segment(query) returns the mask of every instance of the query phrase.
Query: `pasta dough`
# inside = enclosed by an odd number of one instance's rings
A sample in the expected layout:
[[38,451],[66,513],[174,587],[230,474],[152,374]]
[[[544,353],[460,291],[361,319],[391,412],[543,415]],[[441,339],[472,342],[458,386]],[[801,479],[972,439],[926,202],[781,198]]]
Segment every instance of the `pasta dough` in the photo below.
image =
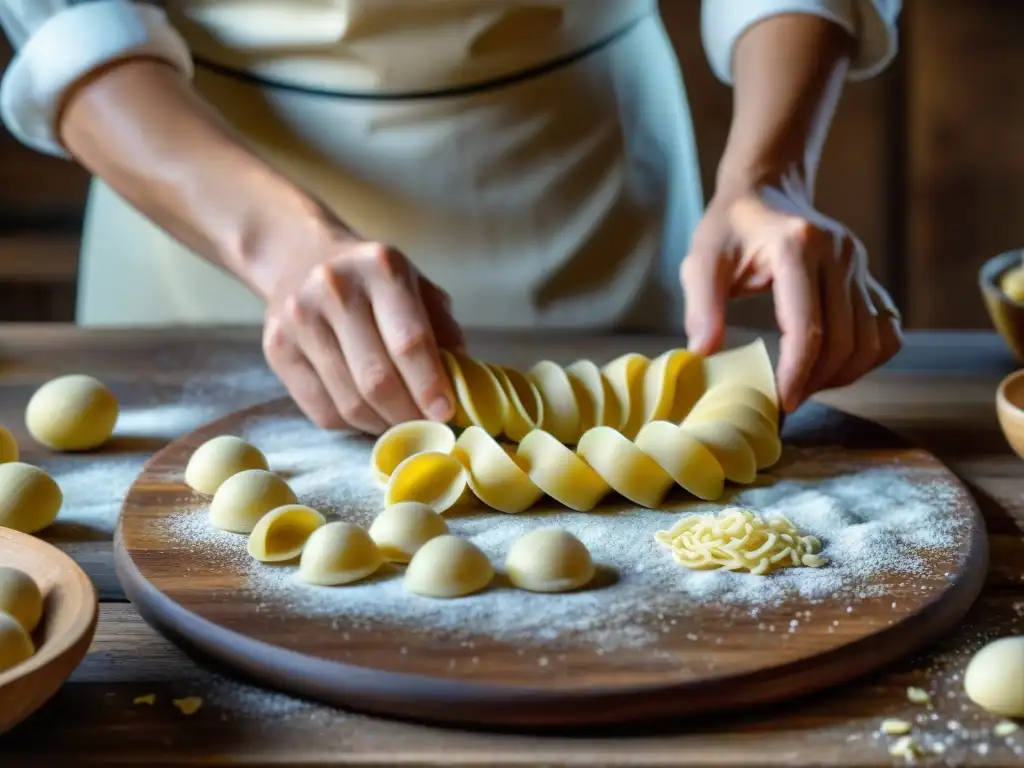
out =
[[0,463],[0,526],[10,528],[24,533],[33,534],[46,528],[55,521],[63,501],[63,495],[57,483],[44,471],[34,466],[19,462]]
[[308,538],[315,530],[327,522],[321,513],[307,506],[298,504],[288,504],[273,509],[260,518],[252,530],[248,542],[248,551],[251,557],[262,562],[284,562],[299,557]]
[[494,575],[493,567],[484,553],[470,541],[451,535],[442,535],[429,540],[414,555],[408,565],[403,583],[406,590],[419,595],[437,598],[455,598],[478,592],[488,586]]
[[27,633],[32,633],[36,629],[42,616],[44,603],[42,594],[35,580],[25,572],[11,567],[0,567],[0,613],[6,613],[20,623]]
[[766,575],[781,568],[802,566],[819,567],[827,562],[819,555],[821,544],[817,537],[801,535],[792,523],[780,516],[766,519],[749,510],[731,506],[718,514],[694,514],[683,517],[670,530],[656,532],[655,540],[671,551],[675,560],[685,567],[696,570],[720,569],[735,571],[748,571],[755,575]]
[[511,582],[521,589],[537,592],[564,592],[580,588],[590,581],[595,573],[595,566],[588,550],[582,542],[568,531],[557,528],[540,528],[527,533],[516,541],[509,551],[505,563],[505,570]]
[[11,433],[4,427],[0,425],[0,464],[4,463],[17,461],[19,457],[19,451],[17,443]]
[[32,657],[35,652],[34,644],[29,634],[20,623],[8,614],[0,612],[0,673],[10,669]]
[[212,496],[226,479],[238,473],[250,469],[270,470],[268,461],[261,451],[243,439],[230,435],[220,435],[205,442],[194,451],[187,464],[184,477],[186,483],[197,492]]
[[81,451],[94,449],[107,442],[113,433],[119,413],[118,401],[110,390],[100,381],[90,376],[75,374],[56,378],[41,386],[29,400],[25,416],[27,429],[35,440],[51,449],[61,451]]
[[443,518],[426,504],[412,501],[399,503],[384,509],[374,520],[369,529],[369,534],[385,557],[392,562],[401,563],[408,563],[414,554],[429,540],[448,533],[449,529]]
[[998,639],[986,645],[971,658],[964,673],[964,691],[974,703],[991,713],[1007,717],[1024,717],[1024,636],[1012,636]]
[[335,521],[318,528],[310,535],[302,552],[299,569],[299,577],[308,583],[326,586],[334,586],[358,581],[376,572],[384,562],[384,557],[366,530],[352,523]]
[[[459,402],[453,423],[463,429],[458,436],[447,426],[429,421],[407,422],[382,434],[374,448],[373,471],[386,486],[385,504],[420,501],[443,513],[469,492],[489,507],[514,515],[529,508],[546,495],[577,512],[591,511],[612,491],[639,505],[656,508],[676,485],[702,500],[720,499],[727,481],[747,485],[780,458],[782,447],[778,432],[778,400],[771,363],[762,341],[703,359],[682,350],[670,350],[652,361],[636,354],[619,357],[602,368],[583,360],[563,368],[547,361],[538,364],[525,374],[446,352],[445,359]],[[518,445],[498,441],[517,440]]]
[[257,523],[267,512],[278,507],[297,503],[297,497],[284,480],[269,471],[260,469],[250,469],[235,474],[222,483],[214,495],[210,507],[210,521],[214,526],[227,531],[250,534]]

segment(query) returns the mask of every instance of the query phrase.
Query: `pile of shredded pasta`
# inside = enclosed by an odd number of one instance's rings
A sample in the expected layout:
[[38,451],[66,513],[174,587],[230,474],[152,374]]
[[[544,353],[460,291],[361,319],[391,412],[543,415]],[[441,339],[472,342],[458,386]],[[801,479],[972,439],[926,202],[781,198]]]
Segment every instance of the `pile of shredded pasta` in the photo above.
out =
[[674,559],[683,566],[695,570],[714,570],[747,571],[755,575],[766,575],[781,568],[802,566],[819,567],[827,562],[820,554],[821,542],[814,536],[801,535],[792,523],[781,515],[765,518],[748,509],[732,506],[717,514],[694,514],[683,517],[670,530],[656,532],[655,540],[670,550]]

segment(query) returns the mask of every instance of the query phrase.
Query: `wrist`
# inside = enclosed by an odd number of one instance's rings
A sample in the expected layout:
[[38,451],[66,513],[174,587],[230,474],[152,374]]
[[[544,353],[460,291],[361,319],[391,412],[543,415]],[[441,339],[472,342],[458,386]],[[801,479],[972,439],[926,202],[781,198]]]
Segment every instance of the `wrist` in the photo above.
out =
[[311,267],[328,259],[355,238],[328,209],[289,181],[266,168],[250,180],[253,188],[260,191],[240,213],[229,237],[222,243],[224,265],[244,282],[265,302],[269,303],[277,297],[288,293],[302,281]]
[[800,156],[787,159],[780,155],[769,157],[763,156],[741,161],[730,161],[726,157],[719,167],[715,183],[714,198],[718,200],[728,200],[749,195],[756,195],[766,187],[782,188],[785,183],[786,187],[801,189],[807,196],[810,203],[813,196],[814,180],[814,170]]

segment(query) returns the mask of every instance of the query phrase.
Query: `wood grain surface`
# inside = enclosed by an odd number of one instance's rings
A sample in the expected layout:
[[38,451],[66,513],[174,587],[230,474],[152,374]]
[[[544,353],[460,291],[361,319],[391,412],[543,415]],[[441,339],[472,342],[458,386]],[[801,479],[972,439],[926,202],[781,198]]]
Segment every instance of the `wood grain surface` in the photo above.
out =
[[[184,469],[194,449],[219,434],[245,435],[262,423],[301,416],[289,399],[282,399],[231,414],[180,439],[155,455],[128,493],[115,539],[116,568],[128,595],[144,617],[172,637],[260,681],[298,695],[376,713],[468,725],[552,727],[660,719],[762,703],[816,690],[877,668],[946,633],[965,614],[981,589],[988,557],[983,521],[968,493],[936,458],[868,422],[813,403],[787,420],[783,435],[787,448],[828,449],[815,454],[816,471],[826,478],[896,468],[915,484],[953,483],[957,491],[937,514],[953,516],[961,525],[945,546],[915,551],[924,565],[912,578],[892,571],[873,574],[881,594],[863,598],[843,594],[819,603],[794,596],[755,615],[721,602],[693,602],[680,597],[671,616],[642,610],[661,596],[655,587],[628,605],[609,598],[606,611],[629,613],[608,621],[657,635],[657,641],[636,647],[602,647],[569,639],[511,642],[470,627],[455,637],[385,617],[373,620],[346,614],[343,599],[332,614],[311,614],[293,605],[290,592],[250,590],[245,558],[225,561],[177,533],[170,521],[183,515],[206,516],[209,501],[183,484]],[[771,633],[808,608],[814,612],[791,637]],[[602,513],[627,513],[634,505],[612,497]],[[666,507],[665,528],[686,511],[686,506]],[[794,461],[790,449],[777,466]],[[731,573],[724,578],[759,578]]]
[[[304,702],[235,681],[209,660],[188,656],[142,621],[114,575],[111,536],[102,519],[90,526],[63,526],[43,536],[69,554],[89,573],[101,596],[100,620],[90,653],[48,705],[0,739],[0,763],[6,768],[101,765],[191,766],[214,763],[248,766],[409,765],[429,766],[654,765],[887,766],[901,763],[887,753],[896,738],[879,732],[883,718],[902,718],[913,724],[912,737],[921,742],[942,741],[943,755],[919,759],[919,765],[1007,766],[1020,764],[1024,754],[1022,735],[997,738],[991,732],[998,719],[979,710],[962,693],[962,672],[972,653],[989,639],[1024,631],[1024,468],[1006,444],[995,417],[994,394],[998,382],[1017,365],[995,333],[955,332],[928,334],[910,332],[903,351],[883,369],[845,389],[823,394],[816,399],[883,424],[930,450],[968,485],[987,523],[990,561],[984,592],[963,622],[934,645],[855,681],[783,703],[729,715],[677,719],[654,726],[559,731],[543,737],[417,725]],[[31,391],[52,376],[73,372],[93,372],[115,389],[126,414],[165,412],[173,422],[185,397],[193,397],[214,412],[228,413],[246,402],[274,396],[273,390],[206,385],[212,371],[237,384],[267,373],[260,351],[259,329],[84,330],[64,325],[0,326],[0,422],[13,429],[29,461],[47,462],[49,455],[28,441],[21,421]],[[557,360],[635,349],[650,355],[668,343],[661,338],[477,333],[470,337],[473,353],[529,363],[539,350]],[[202,696],[204,706],[190,718],[176,709],[173,698]],[[103,467],[124,457],[116,451],[82,458],[91,467]],[[908,702],[907,686],[919,686],[931,694],[930,705]],[[147,443],[150,452],[171,441],[156,435]],[[155,694],[154,705],[133,703],[136,696]]]

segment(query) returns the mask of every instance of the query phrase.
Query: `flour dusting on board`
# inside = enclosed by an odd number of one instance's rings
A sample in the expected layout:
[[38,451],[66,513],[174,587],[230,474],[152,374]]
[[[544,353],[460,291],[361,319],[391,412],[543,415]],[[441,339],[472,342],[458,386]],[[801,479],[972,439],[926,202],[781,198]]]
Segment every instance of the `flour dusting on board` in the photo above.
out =
[[[387,624],[449,636],[488,635],[500,641],[588,644],[602,651],[618,646],[643,647],[670,630],[697,604],[722,604],[750,622],[776,614],[780,606],[798,598],[803,609],[834,597],[848,602],[852,613],[858,600],[894,595],[893,609],[898,611],[898,595],[909,596],[947,577],[934,571],[926,555],[932,550],[961,553],[944,561],[951,570],[965,552],[969,523],[955,512],[964,491],[940,472],[908,467],[865,468],[840,451],[807,453],[789,447],[782,462],[760,479],[759,486],[742,489],[726,502],[750,507],[764,514],[783,513],[804,532],[822,539],[827,567],[786,569],[767,577],[721,572],[693,572],[680,567],[654,540],[654,533],[668,528],[684,513],[719,509],[724,505],[673,501],[663,511],[617,506],[582,514],[552,504],[512,516],[476,508],[446,518],[453,533],[472,539],[499,567],[514,541],[533,528],[550,525],[565,527],[581,539],[611,579],[609,586],[569,594],[537,595],[496,584],[483,593],[444,602],[405,593],[398,568],[363,583],[331,588],[310,586],[297,580],[294,566],[268,566],[249,559],[245,537],[218,531],[209,524],[205,508],[183,509],[164,521],[189,555],[216,567],[246,572],[251,599],[268,609],[285,604],[290,611],[334,617],[352,630]],[[241,434],[264,451],[273,469],[286,477],[302,502],[318,508],[329,517],[368,526],[383,505],[383,493],[369,471],[371,439],[318,431],[302,418],[273,418],[254,422]],[[767,632],[793,633],[812,613],[806,609],[793,620],[758,625]]]

